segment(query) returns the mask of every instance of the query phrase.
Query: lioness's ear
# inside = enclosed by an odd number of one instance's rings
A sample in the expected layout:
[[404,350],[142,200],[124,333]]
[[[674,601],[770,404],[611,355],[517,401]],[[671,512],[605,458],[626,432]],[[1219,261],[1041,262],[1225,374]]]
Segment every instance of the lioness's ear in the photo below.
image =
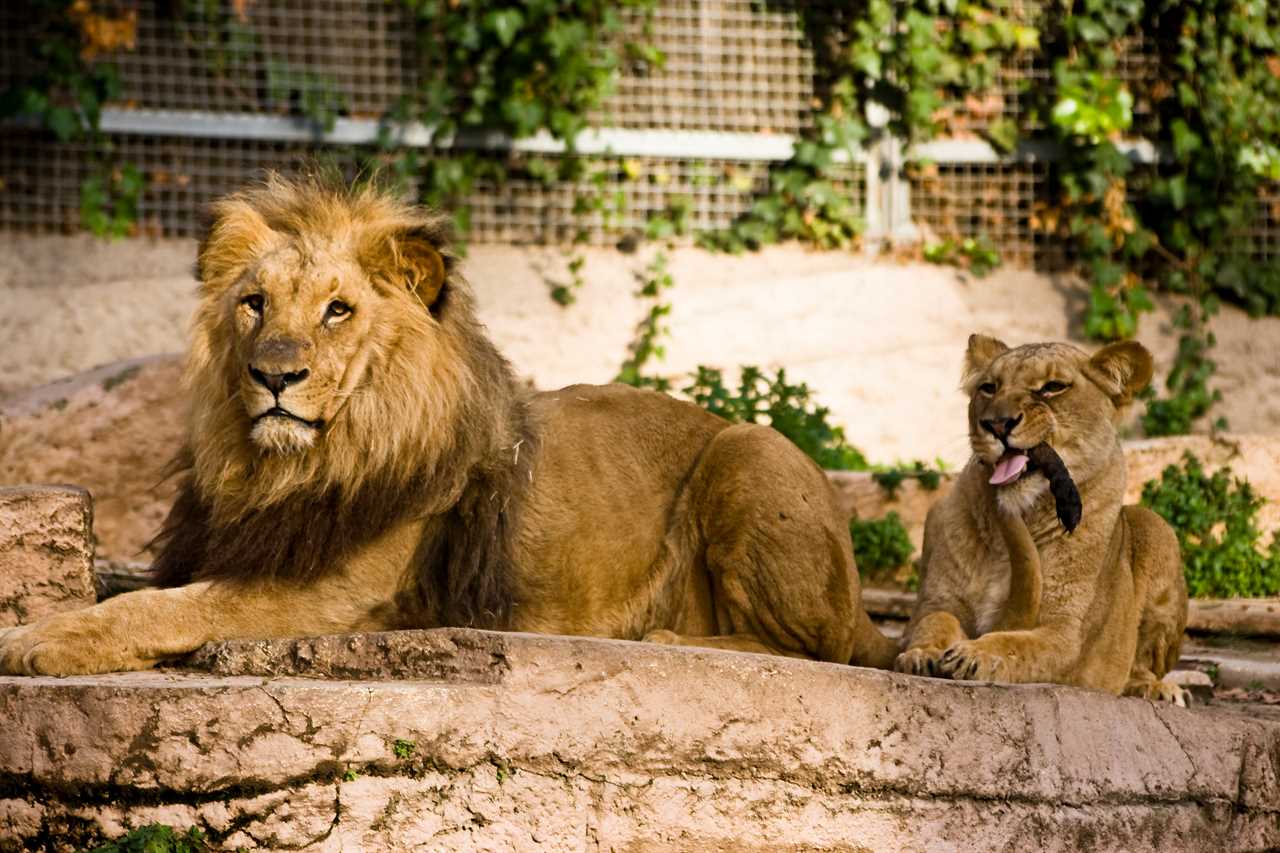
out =
[[1153,359],[1147,349],[1136,341],[1124,341],[1109,345],[1098,351],[1090,360],[1085,369],[1086,375],[1106,393],[1117,407],[1126,405],[1132,401],[1135,395],[1148,385],[1153,375]]
[[208,233],[198,250],[197,263],[197,277],[206,288],[217,289],[231,284],[256,257],[263,253],[276,237],[276,234],[250,202],[236,195],[215,202],[210,208],[212,222]]
[[446,265],[443,257],[426,232],[417,228],[395,233],[371,246],[363,259],[367,269],[394,284],[404,287],[418,298],[425,307],[431,308],[438,299],[446,277]]
[[971,387],[978,375],[1000,355],[1008,351],[1009,347],[1003,342],[988,336],[977,334],[970,334],[964,362],[961,384],[967,393],[974,392]]

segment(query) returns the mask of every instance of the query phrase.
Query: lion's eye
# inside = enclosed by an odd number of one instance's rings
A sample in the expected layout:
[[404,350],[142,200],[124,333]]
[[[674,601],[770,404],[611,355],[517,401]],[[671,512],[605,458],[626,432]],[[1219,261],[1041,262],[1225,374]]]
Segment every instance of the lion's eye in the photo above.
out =
[[1063,392],[1069,388],[1069,384],[1057,381],[1050,381],[1045,384],[1039,389],[1039,393],[1044,396],[1052,396]]
[[245,305],[255,314],[261,314],[264,306],[264,297],[260,294],[251,294],[241,299],[241,304]]
[[346,303],[339,300],[334,300],[327,306],[325,320],[339,319],[343,318],[351,314],[353,309]]
[[997,389],[996,383],[992,382],[987,382],[978,386],[978,391],[984,395],[989,396],[993,395]]

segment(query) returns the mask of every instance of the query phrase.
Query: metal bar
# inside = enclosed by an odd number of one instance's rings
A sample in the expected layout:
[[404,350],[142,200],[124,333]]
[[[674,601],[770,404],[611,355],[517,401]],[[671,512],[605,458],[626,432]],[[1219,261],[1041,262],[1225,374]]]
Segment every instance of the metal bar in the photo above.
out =
[[[302,118],[272,115],[108,108],[102,111],[101,130],[110,133],[351,145],[374,145],[383,131],[402,146],[502,150],[542,154],[562,154],[568,146],[545,132],[516,140],[503,133],[487,131],[463,131],[452,137],[437,137],[433,129],[420,123],[390,126],[373,119],[337,119],[329,132]],[[676,159],[724,159],[778,163],[790,159],[796,139],[790,135],[710,131],[642,130],[619,128],[602,128],[584,131],[576,141],[576,150],[582,154],[650,157]],[[909,158],[951,163],[1050,162],[1062,158],[1063,148],[1052,140],[1024,140],[1010,154],[1001,153],[983,139],[947,139],[918,144],[906,152]],[[1147,139],[1122,140],[1117,146],[1137,163],[1157,163],[1165,154]],[[854,162],[867,162],[866,153],[856,152]],[[849,156],[840,151],[836,159],[848,162]]]
[[[1038,139],[1021,141],[1012,152],[1004,155],[983,139],[943,139],[920,144],[913,147],[909,153],[910,158],[943,163],[975,164],[986,163],[1020,163],[1051,162],[1062,159],[1065,149],[1055,141]],[[1166,158],[1167,154],[1145,138],[1119,141],[1116,146],[1135,163],[1154,164]]]
[[[429,146],[518,151],[527,153],[558,154],[566,152],[566,144],[545,132],[517,140],[498,132],[464,131],[452,137],[437,137],[432,128],[419,123],[389,126],[372,119],[338,119],[328,132],[305,120],[284,116],[171,111],[106,109],[102,112],[101,129],[109,133],[357,145],[375,144],[384,131],[398,144],[411,147]],[[779,162],[791,158],[795,138],[779,134],[602,128],[585,131],[577,138],[575,148],[581,154],[650,157],[676,159],[724,159],[750,161]]]

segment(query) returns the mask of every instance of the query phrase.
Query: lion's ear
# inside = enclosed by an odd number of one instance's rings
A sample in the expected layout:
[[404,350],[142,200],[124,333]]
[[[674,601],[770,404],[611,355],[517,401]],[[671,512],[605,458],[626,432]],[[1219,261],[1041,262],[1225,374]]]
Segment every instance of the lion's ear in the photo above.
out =
[[1152,356],[1144,346],[1135,341],[1124,341],[1109,345],[1098,351],[1090,360],[1085,369],[1085,374],[1109,396],[1117,407],[1126,405],[1151,382],[1154,368]]
[[275,232],[249,201],[232,195],[211,205],[212,222],[208,233],[198,249],[197,274],[200,281],[208,288],[218,288],[231,284],[275,238]]
[[407,229],[390,235],[370,246],[363,259],[367,269],[388,281],[401,286],[414,295],[429,309],[435,304],[444,285],[447,272],[444,258],[428,234],[423,229]]
[[972,393],[973,389],[969,387],[978,375],[983,371],[1000,355],[1008,351],[1009,347],[1003,342],[989,336],[977,334],[970,334],[964,361],[961,384],[967,392]]

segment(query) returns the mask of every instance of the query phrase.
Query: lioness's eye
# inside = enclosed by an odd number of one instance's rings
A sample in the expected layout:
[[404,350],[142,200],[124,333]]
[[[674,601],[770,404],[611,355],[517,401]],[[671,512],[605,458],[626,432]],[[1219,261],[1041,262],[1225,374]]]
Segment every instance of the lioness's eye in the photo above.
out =
[[1049,396],[1057,394],[1067,390],[1070,386],[1065,383],[1057,381],[1049,381],[1039,389],[1039,393],[1043,395]]
[[339,300],[335,300],[330,303],[326,310],[326,319],[337,319],[345,317],[352,313],[352,308],[347,304]]
[[983,394],[989,396],[994,394],[998,388],[995,382],[987,382],[978,386],[978,391]]
[[254,314],[261,314],[264,306],[264,297],[260,294],[250,294],[242,299],[241,303],[249,308]]

